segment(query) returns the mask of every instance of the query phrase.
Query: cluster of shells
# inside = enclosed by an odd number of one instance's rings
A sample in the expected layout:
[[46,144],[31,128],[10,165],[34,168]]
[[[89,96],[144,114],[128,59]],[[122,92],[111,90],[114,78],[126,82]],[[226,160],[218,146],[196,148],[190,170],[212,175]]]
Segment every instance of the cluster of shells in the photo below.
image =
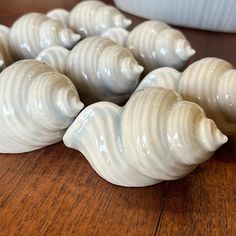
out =
[[[63,9],[54,9],[46,14],[30,13],[22,16],[9,28],[0,25],[0,70],[3,70],[0,75],[0,153],[17,153],[33,151],[63,140],[64,144],[81,152],[99,175],[111,183],[123,186],[145,186],[155,184],[164,180],[171,180],[184,177],[200,164],[210,158],[216,149],[226,142],[227,138],[223,133],[230,136],[236,135],[236,70],[228,63],[218,58],[206,58],[194,63],[181,73],[177,69],[183,68],[188,60],[195,52],[184,35],[163,22],[155,21],[145,21],[128,32],[127,28],[133,23],[118,10],[99,1],[82,1],[70,11]],[[148,75],[140,82],[143,71]],[[82,112],[85,103],[86,107]]]

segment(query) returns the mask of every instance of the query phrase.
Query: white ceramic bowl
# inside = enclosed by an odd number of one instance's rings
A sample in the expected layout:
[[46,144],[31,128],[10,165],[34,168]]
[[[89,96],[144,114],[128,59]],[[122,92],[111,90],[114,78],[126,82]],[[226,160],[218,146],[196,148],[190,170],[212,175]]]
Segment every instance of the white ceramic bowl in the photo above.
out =
[[148,0],[129,0],[131,1],[123,0],[114,0],[114,2],[118,8],[132,14],[143,17],[149,19],[161,20],[171,24],[214,31],[231,32],[236,32],[236,0],[216,0],[212,1],[208,0]]

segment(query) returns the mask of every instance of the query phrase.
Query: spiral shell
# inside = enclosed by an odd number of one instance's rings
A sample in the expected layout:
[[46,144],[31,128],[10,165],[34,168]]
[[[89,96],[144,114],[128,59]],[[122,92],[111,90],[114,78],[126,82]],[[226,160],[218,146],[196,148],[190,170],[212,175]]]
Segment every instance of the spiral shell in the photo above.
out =
[[87,104],[102,100],[115,102],[116,103],[121,103],[127,99],[136,87],[139,81],[139,77],[143,70],[143,67],[138,64],[129,50],[118,45],[111,40],[102,37],[94,36],[85,39],[75,46],[71,52],[69,52],[64,49],[57,47],[47,49],[41,52],[37,58],[37,59],[55,67],[60,71],[66,74],[73,82],[76,86],[83,102]]
[[83,104],[80,102],[78,94],[72,82],[65,76],[59,73],[51,67],[43,63],[32,60],[24,60],[15,63],[3,70],[0,76],[0,153],[17,153],[26,152],[42,148],[46,146],[60,141],[65,131],[83,107]]
[[185,37],[180,31],[173,29],[165,23],[158,21],[147,21],[140,24],[132,30],[128,36],[126,43],[126,47],[131,50],[134,55],[141,65],[143,65],[146,71],[148,72],[159,67],[168,66],[176,68],[181,68],[191,56],[195,54],[195,50],[191,48],[190,44]]
[[123,15],[122,15],[120,11],[112,6],[109,6],[99,1],[83,1],[76,5],[72,10],[69,15],[68,22],[68,26],[72,28],[76,32],[80,33],[84,37],[100,35],[105,31],[110,28],[115,27],[127,28],[132,22]]
[[71,30],[67,28],[61,23],[58,21],[52,20],[43,14],[35,13],[31,13],[24,15],[15,22],[12,27],[10,31],[9,37],[10,43],[12,50],[18,58],[36,58],[39,53],[44,49],[57,45],[62,46],[67,48],[71,48],[80,40],[80,35],[76,34]]
[[155,184],[165,180],[173,180],[183,177],[192,171],[196,166],[210,158],[214,151],[227,141],[227,137],[218,130],[213,121],[205,117],[203,110],[196,104],[184,101],[181,98],[178,94],[172,91],[161,88],[146,89],[133,95],[124,108],[108,102],[104,102],[96,103],[86,108],[75,120],[64,135],[63,140],[66,146],[79,150],[87,159],[98,174],[108,181],[114,184],[124,186],[146,186]]
[[8,66],[14,62],[14,58],[9,45],[9,39],[8,41],[9,33],[9,28],[3,25],[0,25],[0,71],[6,66]]
[[[152,72],[141,82],[136,91],[140,90],[146,87],[160,86],[173,89],[173,88],[181,94],[185,100],[189,100],[198,104],[204,109],[208,117],[212,118],[220,129],[227,135],[236,134],[236,98],[235,100],[236,92],[236,70],[227,62],[221,59],[215,58],[204,58],[190,65],[182,74],[177,71],[173,72],[175,70],[171,68],[161,68]],[[168,82],[163,78],[168,78],[169,82]]]
[[112,40],[118,44],[122,46],[125,46],[126,40],[129,34],[129,30],[128,32],[127,30],[122,28],[114,27],[115,28],[111,28],[107,30],[103,33],[102,32],[101,36],[109,39]]
[[50,11],[46,14],[47,16],[48,17],[54,20],[60,21],[64,26],[67,26],[67,22],[69,15],[69,11],[66,10],[61,8],[57,8],[55,9],[54,9]]

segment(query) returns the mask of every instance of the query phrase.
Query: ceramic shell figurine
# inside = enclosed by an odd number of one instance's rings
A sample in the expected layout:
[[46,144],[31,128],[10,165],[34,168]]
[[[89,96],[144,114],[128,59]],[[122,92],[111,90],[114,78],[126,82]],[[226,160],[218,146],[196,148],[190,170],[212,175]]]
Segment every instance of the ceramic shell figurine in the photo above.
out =
[[18,58],[35,58],[42,50],[52,46],[59,45],[70,49],[79,41],[80,35],[76,34],[70,29],[66,28],[63,24],[58,21],[53,20],[47,17],[46,15],[38,13],[31,13],[24,15],[15,22],[11,28],[9,37],[10,43],[12,50]]
[[84,106],[80,101],[76,89],[70,80],[65,76],[59,73],[51,67],[43,63],[32,60],[24,60],[15,63],[3,70],[0,76],[0,153],[18,153],[27,152],[45,147],[61,140],[65,131]]
[[[37,59],[55,66],[61,71],[62,71],[73,81],[77,88],[83,102],[87,104],[102,100],[111,101],[119,104],[127,99],[138,84],[140,75],[143,71],[143,67],[139,65],[132,54],[129,50],[118,45],[111,40],[102,37],[94,36],[85,39],[76,45],[71,52],[57,48],[44,50],[37,58]],[[65,63],[65,67],[63,67],[63,63]]]
[[189,58],[195,54],[195,50],[191,48],[190,44],[185,37],[181,32],[172,28],[166,24],[162,22],[158,21],[147,21],[140,24],[133,29],[128,36],[126,42],[126,46],[134,55],[140,64],[144,66],[146,72],[150,72],[150,71],[159,67],[167,66],[177,68],[183,67],[186,62]]
[[108,102],[104,102],[96,103],[86,108],[76,119],[64,135],[63,140],[66,146],[79,150],[87,159],[99,175],[108,181],[114,184],[124,186],[146,186],[155,184],[165,180],[172,180],[181,178],[190,173],[196,166],[210,158],[214,151],[227,141],[227,137],[222,134],[213,121],[207,118],[201,108],[196,104],[189,102],[183,101],[179,95],[173,91],[161,88],[151,88],[134,94],[123,108]]
[[153,87],[159,86],[176,90],[182,95],[184,99],[197,103],[204,109],[208,117],[212,118],[223,132],[228,135],[236,135],[236,98],[235,100],[236,92],[236,70],[227,62],[221,59],[215,58],[204,58],[190,65],[182,74],[179,72],[171,68],[161,68],[153,71],[145,77],[136,90],[137,91],[144,89],[146,87]]
[[51,11],[47,14],[48,16],[61,21],[62,22],[67,22],[67,25],[75,31],[79,33],[84,37],[101,35],[103,32],[110,28],[115,27],[127,28],[132,22],[123,15],[121,13],[119,10],[112,6],[107,5],[102,2],[98,1],[83,1],[76,5],[71,11],[67,17],[66,10],[59,9],[55,9]]
[[8,35],[9,37],[9,28],[3,25],[0,25],[0,71],[6,66],[8,66],[14,62],[14,58],[11,51],[9,44]]

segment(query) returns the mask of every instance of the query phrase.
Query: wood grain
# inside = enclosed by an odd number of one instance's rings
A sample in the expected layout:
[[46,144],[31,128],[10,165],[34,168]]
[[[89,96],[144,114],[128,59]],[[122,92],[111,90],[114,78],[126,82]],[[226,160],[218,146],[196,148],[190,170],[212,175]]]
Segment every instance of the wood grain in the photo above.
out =
[[[212,159],[198,168],[189,176],[181,180],[161,184],[145,188],[124,188],[111,185],[100,178],[91,168],[85,159],[79,152],[68,149],[61,142],[50,147],[34,152],[18,155],[0,155],[0,235],[93,235],[148,235],[236,235],[236,158],[231,153],[227,145],[217,151]],[[191,61],[208,56],[215,56],[225,59],[236,66],[236,34],[225,34],[180,28],[198,52]],[[35,11],[44,13],[56,7],[72,8],[78,1],[74,0],[34,1],[28,0],[14,1],[1,0],[0,23],[10,26],[16,18],[27,12]],[[144,20],[132,16],[135,25]],[[107,0],[107,4],[112,2]]]

